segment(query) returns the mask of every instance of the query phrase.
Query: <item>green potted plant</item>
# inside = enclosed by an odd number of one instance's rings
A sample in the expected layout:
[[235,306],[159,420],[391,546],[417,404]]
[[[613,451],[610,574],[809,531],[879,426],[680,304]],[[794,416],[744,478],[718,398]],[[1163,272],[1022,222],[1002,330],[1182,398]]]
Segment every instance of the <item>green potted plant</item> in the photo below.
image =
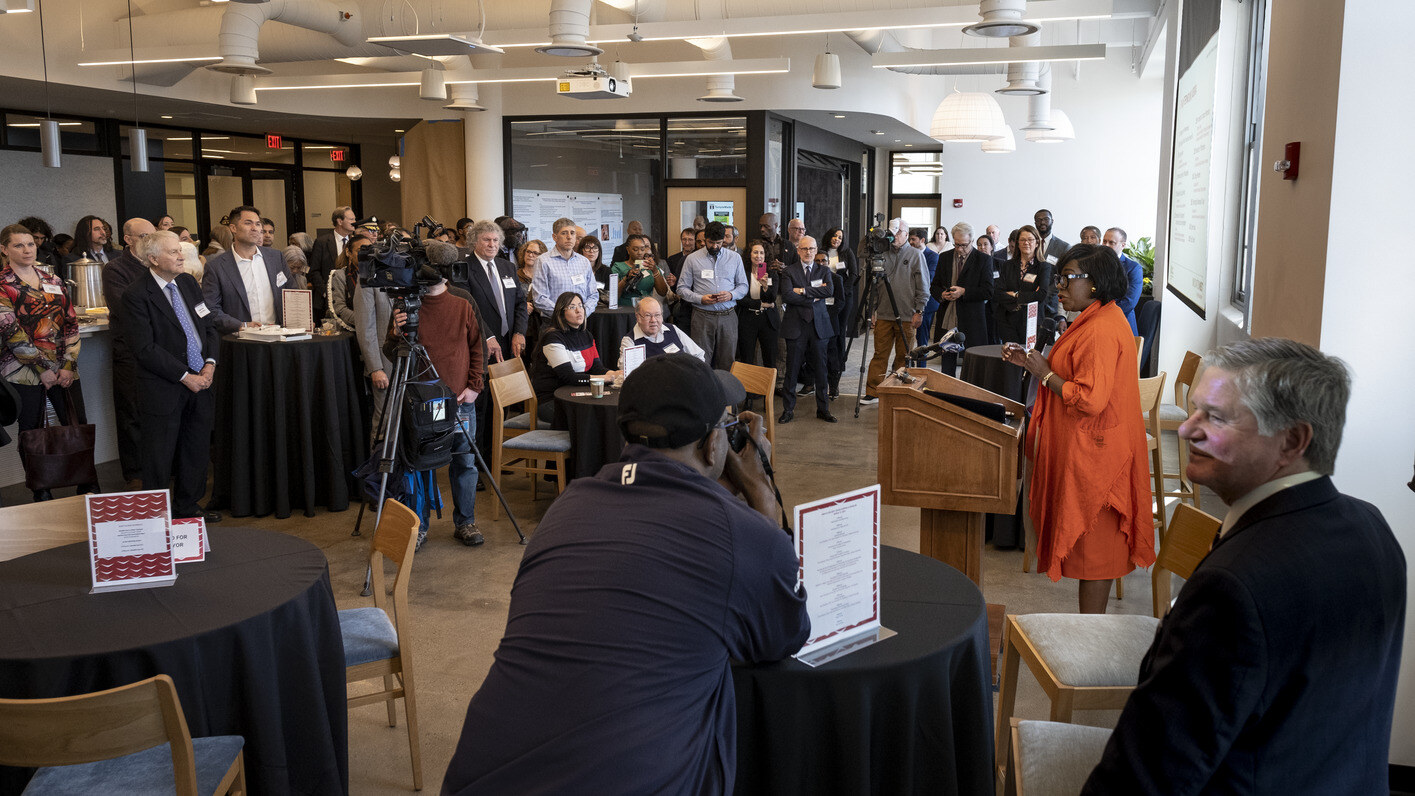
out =
[[1142,265],[1144,277],[1142,295],[1153,295],[1154,247],[1149,237],[1141,237],[1127,244],[1124,250],[1124,254],[1136,260]]

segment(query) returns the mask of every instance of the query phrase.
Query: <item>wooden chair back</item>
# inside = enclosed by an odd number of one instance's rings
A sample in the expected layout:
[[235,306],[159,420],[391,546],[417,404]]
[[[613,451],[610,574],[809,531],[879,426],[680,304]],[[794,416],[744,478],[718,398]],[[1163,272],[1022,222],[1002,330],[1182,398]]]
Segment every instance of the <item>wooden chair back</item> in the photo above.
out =
[[1140,395],[1140,408],[1144,416],[1144,422],[1147,433],[1151,434],[1150,446],[1152,450],[1158,449],[1159,435],[1159,408],[1162,402],[1162,396],[1164,384],[1167,378],[1167,372],[1161,371],[1157,376],[1139,379]]
[[1137,373],[1143,362],[1143,353],[1145,341],[1145,338],[1141,336],[1135,336],[1134,338],[1137,356]]
[[402,643],[406,632],[404,627],[407,608],[407,597],[411,566],[420,524],[419,516],[405,505],[388,497],[384,503],[382,516],[374,534],[369,557],[372,576],[372,589],[375,606],[387,611],[384,584],[383,558],[393,562],[395,569],[393,589],[393,609],[391,616],[398,631],[402,653],[406,658],[409,648]]
[[1202,362],[1202,356],[1192,351],[1186,351],[1184,359],[1178,372],[1174,386],[1174,405],[1183,409],[1188,413],[1192,411],[1190,395],[1197,372]]
[[170,744],[176,792],[179,796],[197,795],[196,767],[191,738],[172,679],[166,675],[158,676],[117,688],[70,697],[29,700],[0,699],[0,764],[19,767],[42,767],[81,764],[125,756],[166,743]]
[[494,403],[503,410],[518,403],[535,400],[535,394],[527,374],[523,367],[518,370],[513,367],[508,369],[504,374],[500,375],[491,374],[490,385]]
[[1216,534],[1223,523],[1220,519],[1186,504],[1180,503],[1176,507],[1173,517],[1169,521],[1165,538],[1165,543],[1158,553],[1155,567],[1156,571],[1162,569],[1188,579],[1210,550]]
[[5,561],[32,553],[88,540],[86,502],[83,495],[52,500],[0,508],[0,561]]
[[771,460],[775,463],[776,442],[775,435],[776,426],[775,397],[777,369],[758,366],[740,362],[734,362],[730,371],[743,385],[748,395],[759,395],[764,397],[764,418],[766,426],[766,434],[772,448]]

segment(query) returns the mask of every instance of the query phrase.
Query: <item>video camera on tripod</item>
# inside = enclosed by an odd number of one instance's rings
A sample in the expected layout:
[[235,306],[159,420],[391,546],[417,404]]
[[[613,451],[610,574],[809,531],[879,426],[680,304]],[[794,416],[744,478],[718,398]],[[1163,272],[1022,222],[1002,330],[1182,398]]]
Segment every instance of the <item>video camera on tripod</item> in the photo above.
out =
[[420,232],[425,229],[432,230],[442,226],[426,215],[414,226],[411,240],[395,232],[384,240],[364,247],[359,251],[358,266],[360,286],[378,289],[386,292],[393,301],[394,307],[407,316],[403,331],[410,336],[416,336],[422,299],[428,289],[453,276],[430,262]]
[[883,257],[892,247],[894,235],[889,231],[884,213],[876,213],[873,224],[869,229],[863,242],[865,250],[867,265],[870,271],[876,273],[882,273],[884,269]]

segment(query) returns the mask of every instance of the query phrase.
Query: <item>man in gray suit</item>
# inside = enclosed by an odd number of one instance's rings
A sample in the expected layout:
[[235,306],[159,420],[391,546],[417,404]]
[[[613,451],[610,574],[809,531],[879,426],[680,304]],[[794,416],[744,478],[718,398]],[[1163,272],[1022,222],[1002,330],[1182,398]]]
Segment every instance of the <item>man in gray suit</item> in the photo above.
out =
[[228,223],[234,239],[231,249],[214,256],[207,262],[202,282],[205,304],[214,317],[215,325],[222,334],[234,333],[245,326],[283,323],[282,290],[294,287],[292,277],[280,252],[260,245],[263,238],[262,220],[259,210],[250,206],[240,206],[229,212]]

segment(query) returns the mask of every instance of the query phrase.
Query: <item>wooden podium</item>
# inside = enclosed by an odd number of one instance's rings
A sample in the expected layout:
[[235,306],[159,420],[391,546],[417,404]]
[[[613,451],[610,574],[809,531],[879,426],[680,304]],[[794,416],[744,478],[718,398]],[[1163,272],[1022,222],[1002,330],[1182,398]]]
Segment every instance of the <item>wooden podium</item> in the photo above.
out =
[[[910,384],[891,374],[876,390],[880,399],[878,476],[884,504],[921,507],[920,552],[957,568],[980,586],[985,513],[1013,514],[1016,506],[1023,405],[999,395],[931,369],[909,368]],[[1003,424],[942,399],[925,393],[925,389],[957,397],[1001,404],[1008,416]]]

